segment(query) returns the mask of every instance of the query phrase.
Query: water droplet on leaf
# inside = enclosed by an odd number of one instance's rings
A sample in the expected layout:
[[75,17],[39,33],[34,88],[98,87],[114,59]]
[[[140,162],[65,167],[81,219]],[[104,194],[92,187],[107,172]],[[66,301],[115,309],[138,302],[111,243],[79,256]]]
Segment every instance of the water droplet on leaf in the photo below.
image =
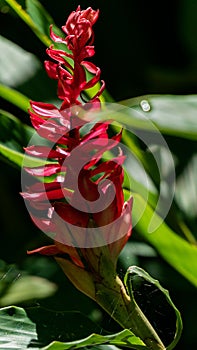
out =
[[145,112],[149,112],[151,108],[151,107],[148,101],[146,100],[142,100],[140,103],[140,105],[143,111]]

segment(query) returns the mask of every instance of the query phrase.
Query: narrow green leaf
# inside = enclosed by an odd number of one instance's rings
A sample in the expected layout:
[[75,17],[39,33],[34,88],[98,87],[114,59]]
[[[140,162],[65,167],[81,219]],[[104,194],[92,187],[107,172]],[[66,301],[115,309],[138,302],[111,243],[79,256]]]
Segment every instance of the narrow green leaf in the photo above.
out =
[[13,0],[5,0],[10,6],[18,15],[31,29],[35,34],[46,46],[50,46],[51,42],[52,43],[48,36],[43,34],[36,25],[28,14],[17,1]]
[[[135,193],[133,193],[134,201],[132,213],[133,218],[136,223],[135,229],[139,232],[141,237],[151,244],[164,259],[176,270],[181,274],[189,281],[194,285],[197,286],[197,246],[189,243],[179,236],[175,232],[170,229],[160,216],[155,213],[153,209],[149,206],[141,196]],[[150,222],[152,226],[157,228],[154,231],[150,230]]]
[[49,26],[54,23],[54,22],[51,16],[50,15],[42,5],[39,1],[35,0],[26,0],[26,8],[27,12],[38,29],[42,34],[47,36],[48,38],[49,36]]
[[[2,160],[10,163],[11,165],[16,166],[21,169],[24,164],[24,154],[20,152],[14,150],[8,147],[7,147],[0,143],[0,159],[2,159]],[[28,167],[35,167],[42,166],[47,164],[49,163],[45,161],[37,158],[35,158],[25,155],[25,166]]]
[[[27,146],[30,139],[35,133],[34,129],[31,127],[22,123],[22,122],[11,114],[5,111],[0,110],[0,157],[4,160],[10,162],[10,163],[19,167],[22,167],[24,158],[24,154],[23,147]],[[31,167],[43,165],[47,163],[46,160],[36,158],[25,155],[25,166],[29,166]],[[35,141],[37,137],[39,143],[41,138],[35,135]]]
[[14,150],[7,147],[1,144],[0,145],[0,158],[5,161],[7,161],[14,165],[15,165],[20,168],[21,166],[22,168],[23,160],[24,155],[22,153],[15,151]]
[[31,127],[22,123],[21,121],[10,113],[3,110],[0,110],[0,143],[14,150],[23,152],[23,147],[26,146],[29,141],[29,140],[33,134],[34,129]]
[[9,102],[10,102],[24,111],[27,112],[29,107],[29,98],[24,95],[16,90],[13,89],[4,85],[0,84],[0,93],[1,97]]
[[175,197],[177,205],[179,206],[184,213],[186,213],[187,217],[192,219],[197,217],[197,177],[196,179],[197,173],[197,153],[195,153],[188,162],[187,166],[177,179],[176,190]]

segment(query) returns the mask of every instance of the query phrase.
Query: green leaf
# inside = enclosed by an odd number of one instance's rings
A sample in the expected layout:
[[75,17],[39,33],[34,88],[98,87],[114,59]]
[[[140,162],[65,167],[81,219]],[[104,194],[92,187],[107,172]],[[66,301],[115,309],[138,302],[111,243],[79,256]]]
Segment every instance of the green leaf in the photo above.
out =
[[41,33],[49,37],[49,26],[54,23],[53,19],[50,15],[42,5],[39,1],[35,0],[26,0],[26,8],[27,12],[30,16],[32,20]]
[[[132,299],[134,298],[137,303],[148,318],[157,332],[162,330],[160,324],[160,322],[164,328],[165,325],[164,321],[167,316],[166,330],[164,329],[164,333],[171,332],[169,319],[167,318],[169,317],[173,319],[173,315],[169,316],[170,314],[169,309],[175,313],[175,324],[173,325],[175,329],[173,333],[173,339],[169,342],[171,343],[167,346],[167,350],[172,350],[176,345],[179,341],[181,336],[183,326],[182,325],[182,321],[180,313],[172,301],[170,297],[169,292],[160,285],[159,281],[153,278],[145,271],[141,268],[136,266],[132,266],[128,268],[128,269],[124,279],[124,282],[127,287],[129,295]],[[159,324],[158,330],[156,329],[157,321],[157,317]]]
[[189,243],[173,231],[168,226],[159,215],[154,212],[154,211],[146,202],[141,196],[137,194],[133,194],[134,200],[132,213],[133,219],[136,223],[135,229],[146,242],[150,243],[165,260],[176,270],[195,286],[197,286],[197,246]]
[[[23,166],[24,160],[24,154],[20,152],[16,151],[11,148],[7,147],[0,143],[0,159],[9,163],[13,166],[15,166],[20,168]],[[34,158],[29,156],[25,156],[25,166],[28,167],[33,167],[45,165],[47,164],[47,162],[39,159],[38,158]]]
[[104,344],[102,345],[90,346],[91,350],[116,350],[120,349],[120,348],[114,345],[110,345]]
[[197,181],[196,177],[197,171],[197,154],[194,154],[190,160],[189,161],[185,169],[184,170],[177,179],[176,186],[175,198],[177,204],[184,213],[186,213],[187,217],[192,219],[196,217],[197,217]]
[[1,144],[0,145],[0,159],[2,159],[2,160],[10,163],[15,166],[20,167],[22,167],[23,161],[23,154],[7,147]]
[[[114,345],[102,344],[103,345],[99,345],[95,344],[88,345],[88,348],[85,347],[87,346],[83,346],[82,349],[100,350],[114,350],[123,349]],[[56,341],[46,347],[41,349],[42,350],[49,350],[47,349],[54,350],[63,350],[68,348],[63,345],[68,343],[57,342]],[[145,347],[144,349],[146,349]],[[75,350],[75,347],[74,348]]]
[[12,114],[2,110],[0,110],[0,143],[14,150],[18,151],[23,152],[23,147],[26,146],[33,133],[33,129],[29,126],[24,124],[17,118],[12,115]]
[[145,130],[151,130],[151,121],[159,131],[165,134],[183,137],[190,139],[197,140],[197,126],[196,119],[197,99],[197,95],[187,95],[183,96],[175,95],[148,95],[130,99],[120,102],[125,106],[129,107],[129,110],[125,109],[122,122],[129,126]]
[[124,347],[124,346],[133,349],[145,350],[148,349],[139,338],[134,335],[130,330],[125,329],[121,332],[117,333],[113,335],[104,336],[96,334],[93,334],[88,337],[87,338],[76,341],[64,343],[58,342],[57,341],[50,344],[42,349],[43,350],[57,350],[78,349],[83,348],[88,346],[89,347],[92,345],[97,346],[103,344],[107,344]]
[[25,311],[21,308],[10,306],[12,307],[7,307],[0,309],[0,325],[1,323],[0,332],[0,348],[7,350],[14,349],[14,350],[18,349],[20,350],[29,348],[29,345],[32,340],[37,340],[36,324],[31,321],[27,316]]
[[[40,67],[40,63],[38,59],[32,54],[26,51],[11,41],[1,36],[0,37],[0,50],[1,54],[0,77],[0,82],[11,87],[16,87],[14,86],[20,85],[27,81],[34,76]],[[14,65],[13,62],[13,56],[14,58]]]
[[[17,280],[10,284],[5,294],[1,297],[0,298],[0,304],[1,306],[5,306],[13,304],[17,304],[36,299],[46,298],[54,294],[57,289],[56,285],[46,279],[36,276],[22,276],[17,278]],[[5,281],[2,282],[5,283]],[[1,285],[0,288],[1,290]]]
[[44,278],[36,276],[31,275],[27,275],[24,271],[19,270],[15,265],[8,265],[0,260],[0,305],[5,306],[19,303],[32,300],[37,298],[38,299],[45,298],[55,293],[57,289],[56,285]]
[[32,20],[30,16],[28,14],[17,1],[13,0],[5,0],[10,6],[18,15],[31,29],[35,34],[46,46],[50,46],[51,42],[52,43],[48,36],[44,35],[35,24]]
[[13,89],[4,85],[0,84],[0,93],[1,97],[10,102],[18,107],[22,110],[26,112],[27,112],[30,105],[29,102],[29,98],[24,95],[16,90]]
[[11,114],[5,111],[0,110],[0,156],[2,160],[7,161],[13,165],[18,167],[22,167],[24,160],[25,160],[25,166],[39,166],[48,163],[44,160],[32,157],[25,155],[25,159],[24,158],[24,154],[23,147],[27,146],[28,143],[31,137],[34,135],[34,141],[38,140],[38,144],[43,144],[42,138],[39,137],[35,132],[33,128],[23,123],[18,119]]

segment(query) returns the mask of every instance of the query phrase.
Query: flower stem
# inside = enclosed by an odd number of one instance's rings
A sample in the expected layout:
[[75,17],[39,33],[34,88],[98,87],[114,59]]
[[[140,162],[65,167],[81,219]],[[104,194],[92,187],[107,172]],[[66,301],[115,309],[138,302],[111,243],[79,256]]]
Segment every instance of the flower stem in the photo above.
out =
[[104,281],[96,283],[96,294],[95,299],[100,306],[116,321],[124,328],[129,329],[145,343],[149,350],[162,350],[166,349],[164,345],[156,332],[144,314],[135,301],[129,297],[122,282],[118,276],[116,276],[110,281],[106,281],[106,284]]

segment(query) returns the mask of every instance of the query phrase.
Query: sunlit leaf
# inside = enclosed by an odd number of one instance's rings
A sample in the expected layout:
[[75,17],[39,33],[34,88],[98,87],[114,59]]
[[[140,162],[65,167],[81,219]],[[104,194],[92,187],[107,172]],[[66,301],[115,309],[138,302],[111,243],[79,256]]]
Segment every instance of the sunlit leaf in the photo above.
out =
[[25,311],[21,308],[16,307],[7,307],[0,309],[0,325],[1,323],[0,332],[0,348],[7,350],[14,349],[16,350],[27,349],[30,343],[33,339],[37,340],[36,324],[31,321],[27,316]]
[[165,134],[173,135],[195,140],[197,140],[197,126],[196,119],[197,99],[197,95],[187,95],[183,96],[175,95],[147,95],[129,99],[120,103],[130,108],[125,110],[124,111],[123,122],[129,126],[146,130],[150,130],[151,125],[150,120],[159,131]]
[[120,349],[120,348],[114,345],[110,345],[105,344],[101,345],[95,345],[94,347],[94,345],[90,347],[91,349],[92,350],[116,350]]
[[13,104],[20,108],[24,111],[27,112],[30,105],[29,102],[29,98],[24,95],[16,90],[1,84],[0,85],[0,93],[1,97]]
[[47,346],[42,349],[43,350],[61,350],[74,349],[78,349],[86,347],[91,347],[91,345],[97,346],[103,344],[109,344],[117,346],[124,346],[128,348],[135,349],[144,350],[148,349],[139,338],[134,335],[130,330],[123,330],[122,332],[107,336],[97,335],[99,334],[93,334],[88,337],[87,338],[72,342],[63,343],[59,342],[54,342]]
[[[155,213],[153,209],[147,204],[141,196],[137,194],[133,194],[134,199],[133,206],[132,214],[134,219],[136,223],[135,229],[140,233],[140,235],[145,241],[150,243],[156,250],[171,266],[181,274],[189,281],[197,287],[197,246],[193,245],[189,243],[174,232],[168,226],[159,215]],[[140,214],[143,212],[143,215]]]
[[195,154],[190,160],[183,172],[180,175],[177,180],[175,197],[178,205],[181,209],[186,214],[188,218],[193,218],[197,217],[197,154]]
[[26,51],[22,48],[11,41],[1,36],[0,37],[0,50],[1,54],[0,77],[0,82],[11,87],[14,87],[25,82],[34,76],[40,67],[40,63],[38,59],[32,54]]
[[32,20],[41,33],[47,36],[49,36],[49,28],[50,24],[55,23],[50,15],[42,5],[39,1],[35,0],[26,0],[26,6],[27,12],[30,16]]

